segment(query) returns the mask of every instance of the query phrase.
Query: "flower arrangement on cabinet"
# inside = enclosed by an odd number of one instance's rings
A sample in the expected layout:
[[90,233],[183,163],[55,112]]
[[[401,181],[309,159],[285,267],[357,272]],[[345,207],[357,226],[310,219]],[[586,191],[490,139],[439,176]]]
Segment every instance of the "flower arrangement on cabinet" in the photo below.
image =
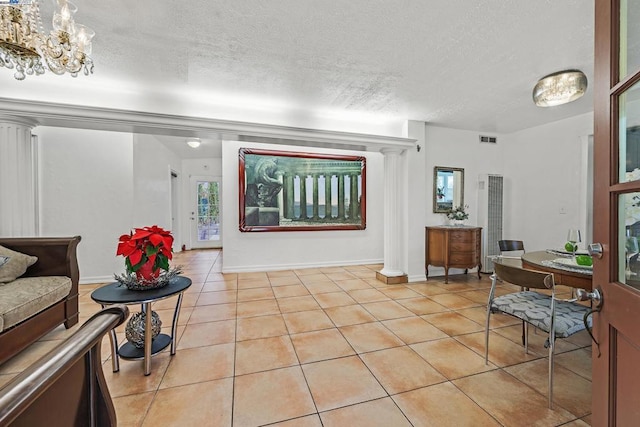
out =
[[116,254],[125,257],[126,274],[115,275],[116,280],[125,285],[130,289],[139,290],[155,288],[165,286],[171,278],[180,273],[180,267],[170,269],[169,262],[172,258],[172,247],[174,239],[171,232],[160,227],[155,225],[135,228],[129,233],[120,236]]
[[468,204],[463,206],[461,205],[456,207],[455,207],[448,211],[446,215],[448,219],[455,221],[463,221],[469,218],[469,214],[467,211],[469,208]]

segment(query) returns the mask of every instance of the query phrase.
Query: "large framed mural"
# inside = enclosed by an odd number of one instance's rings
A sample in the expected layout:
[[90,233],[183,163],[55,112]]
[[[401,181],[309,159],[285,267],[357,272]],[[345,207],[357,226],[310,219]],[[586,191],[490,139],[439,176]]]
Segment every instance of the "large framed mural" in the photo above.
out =
[[239,229],[243,232],[341,230],[363,230],[366,226],[366,159],[360,156],[317,154],[241,148],[239,152]]

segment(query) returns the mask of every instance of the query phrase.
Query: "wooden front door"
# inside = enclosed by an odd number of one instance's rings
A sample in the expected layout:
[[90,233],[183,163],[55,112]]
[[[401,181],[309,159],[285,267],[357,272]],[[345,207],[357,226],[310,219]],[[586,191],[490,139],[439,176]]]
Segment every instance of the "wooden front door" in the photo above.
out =
[[637,241],[640,237],[640,155],[640,142],[632,135],[640,124],[640,11],[640,0],[595,0],[595,22],[594,119],[594,240],[602,245],[603,257],[594,261],[594,288],[600,288],[602,295],[601,311],[594,315],[594,336],[599,345],[593,344],[593,405],[592,426],[634,426],[640,423],[640,264],[638,257]]

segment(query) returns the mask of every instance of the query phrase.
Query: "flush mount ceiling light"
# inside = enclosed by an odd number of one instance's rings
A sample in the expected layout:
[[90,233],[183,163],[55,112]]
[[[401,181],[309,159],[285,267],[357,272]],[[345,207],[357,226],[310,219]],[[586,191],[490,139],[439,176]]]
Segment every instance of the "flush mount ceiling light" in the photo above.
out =
[[78,9],[74,4],[66,0],[53,0],[56,9],[52,21],[53,30],[48,33],[44,32],[37,0],[0,0],[0,68],[15,69],[14,78],[23,81],[27,75],[40,75],[45,72],[45,68],[56,74],[61,75],[68,72],[75,78],[81,70],[86,76],[93,72],[93,61],[89,56],[91,52],[91,39],[95,34],[93,30],[74,22],[73,16]]
[[199,138],[194,138],[187,140],[187,145],[192,148],[198,148],[201,144],[201,142]]
[[576,100],[583,96],[587,88],[587,79],[585,74],[578,70],[566,70],[551,74],[540,79],[535,86],[533,90],[533,100],[536,105],[542,107],[548,107],[555,106],[571,102]]

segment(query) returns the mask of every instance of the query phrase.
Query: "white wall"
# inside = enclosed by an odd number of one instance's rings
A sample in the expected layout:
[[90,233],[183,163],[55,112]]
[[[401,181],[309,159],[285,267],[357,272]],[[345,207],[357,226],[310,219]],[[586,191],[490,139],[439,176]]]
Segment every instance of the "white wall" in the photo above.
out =
[[475,225],[477,221],[478,178],[482,174],[503,174],[503,149],[509,139],[499,134],[489,134],[498,137],[498,144],[480,143],[479,138],[480,132],[445,128],[427,125],[425,139],[427,192],[426,196],[429,201],[427,205],[427,223],[432,226],[446,223],[446,215],[433,213],[433,175],[434,167],[439,166],[464,168],[464,204],[468,205],[470,214],[467,225]]
[[[223,216],[224,250],[223,271],[260,271],[323,266],[380,263],[383,258],[383,154],[318,149],[309,147],[289,147],[231,141],[223,141]],[[366,191],[367,225],[365,230],[297,232],[250,232],[240,233],[239,228],[239,206],[238,151],[240,147],[270,149],[282,151],[294,151],[324,153],[337,153],[364,155],[367,159],[367,187]]]
[[181,174],[182,160],[158,141],[154,135],[134,135],[133,154],[134,190],[133,223],[135,227],[156,225],[171,230],[171,169]]
[[82,240],[78,248],[81,283],[90,283],[111,281],[114,273],[124,272],[124,259],[115,255],[119,235],[128,233],[133,227],[156,225],[171,229],[171,169],[181,174],[182,162],[153,136],[114,132],[44,127],[37,127],[34,132],[39,138],[40,210],[41,234],[45,236],[62,235],[82,235]]
[[[426,169],[427,211],[425,225],[446,223],[445,215],[432,213],[433,166],[461,167],[465,169],[465,204],[469,205],[470,211],[469,225],[477,225],[478,179],[479,174],[499,174],[504,176],[504,212],[503,237],[507,239],[519,239],[524,241],[528,251],[541,250],[564,245],[568,228],[579,228],[587,235],[587,211],[591,209],[587,199],[587,181],[591,178],[588,172],[588,135],[593,134],[593,115],[590,113],[506,135],[489,135],[498,137],[498,144],[478,143],[478,135],[486,133],[426,126]],[[443,274],[439,269],[431,268],[433,276]],[[580,246],[585,247],[587,241]]]
[[[524,240],[527,250],[541,250],[553,247],[561,247],[565,243],[568,229],[573,228],[586,229],[586,210],[592,207],[587,205],[586,192],[588,176],[586,151],[588,144],[588,135],[593,134],[593,113],[583,115],[513,133],[505,147],[505,224],[503,237]],[[584,248],[587,241],[579,245]]]
[[[487,135],[482,132],[453,129],[427,125],[425,135],[425,174],[426,184],[425,189],[426,211],[424,225],[440,225],[449,223],[445,214],[433,213],[433,175],[434,167],[439,166],[464,168],[464,204],[469,206],[469,218],[466,222],[467,225],[477,225],[478,193],[478,179],[481,174],[503,174],[504,154],[504,148],[508,143],[509,138],[499,134],[488,134],[498,138],[498,144],[479,143],[479,134]],[[430,277],[444,275],[444,268],[430,267],[429,271]],[[424,257],[422,261],[423,276],[414,278],[414,280],[424,280]],[[420,236],[424,248],[424,228]],[[451,269],[449,274],[458,274],[459,270]]]
[[404,231],[407,243],[403,249],[406,264],[402,266],[410,281],[419,281],[424,280],[424,266],[425,254],[424,231],[427,212],[433,208],[429,196],[432,190],[427,184],[427,178],[433,174],[426,167],[427,152],[425,148],[426,128],[425,122],[419,121],[408,121],[405,136],[416,140],[420,150],[408,150],[403,157],[406,162],[403,175],[405,196],[407,203],[404,221]]
[[82,283],[110,280],[114,273],[124,271],[124,259],[115,255],[119,236],[128,232],[133,223],[133,138],[131,134],[113,132],[45,127],[37,127],[33,133],[39,136],[40,229],[42,236],[66,236],[79,235],[83,238],[78,247],[78,258]]

